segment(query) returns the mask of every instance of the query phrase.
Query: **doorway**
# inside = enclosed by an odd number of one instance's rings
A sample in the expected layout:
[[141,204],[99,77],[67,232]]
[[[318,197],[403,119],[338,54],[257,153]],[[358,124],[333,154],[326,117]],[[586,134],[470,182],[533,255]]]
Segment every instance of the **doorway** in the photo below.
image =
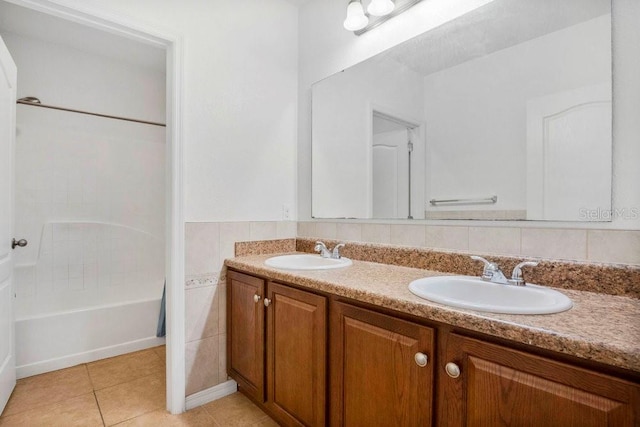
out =
[[420,125],[397,117],[374,110],[372,116],[371,159],[372,163],[371,196],[371,205],[372,218],[383,219],[423,219],[424,179],[424,152],[421,137]]
[[[159,226],[164,235],[164,242],[160,245],[160,255],[165,261],[164,273],[167,283],[167,329],[169,333],[167,349],[167,408],[175,414],[184,411],[184,334],[180,332],[183,328],[184,307],[182,283],[183,279],[183,253],[184,239],[181,194],[181,127],[180,104],[181,78],[180,71],[181,41],[171,36],[163,36],[153,29],[132,28],[114,20],[102,18],[97,10],[95,14],[75,12],[47,1],[33,2],[16,1],[14,7],[23,7],[28,12],[40,12],[49,18],[74,20],[68,25],[81,25],[98,32],[107,29],[111,37],[124,35],[137,43],[144,43],[166,52],[164,86],[167,92],[166,122],[167,130],[160,143],[165,142],[163,153],[165,159],[159,159],[160,168],[167,174],[162,180],[164,190],[160,190],[165,201],[159,207],[164,224]],[[152,234],[146,230],[113,221],[92,221],[83,217],[81,221],[59,220],[64,215],[47,222],[49,227],[43,226],[36,240],[42,241],[48,227],[53,242],[56,232],[63,242],[58,241],[60,248],[65,242],[67,247],[62,249],[68,259],[78,248],[77,244],[70,250],[71,234],[100,234],[121,235],[124,246],[133,253],[143,249],[145,238]],[[96,125],[106,134],[112,136],[122,129],[114,129],[115,123],[106,119],[94,117]],[[65,276],[61,271],[66,270],[66,282],[69,286],[79,273],[76,267],[73,273],[71,263],[60,269],[57,276],[52,272],[52,278]],[[62,180],[67,182],[67,202],[83,191],[73,182],[74,191],[69,189],[70,176]],[[17,273],[18,279],[25,279],[28,284],[34,271]],[[105,154],[101,149],[88,155],[100,158]],[[126,278],[127,269],[120,269],[120,278]],[[148,135],[137,135],[142,140],[154,139]],[[36,257],[42,254],[40,245],[36,245]],[[93,169],[99,169],[103,162],[96,162]],[[20,108],[37,110],[32,107],[20,105]],[[57,118],[50,119],[52,123],[61,123]],[[139,127],[135,132],[149,132]],[[146,298],[138,298],[134,295],[132,299],[143,300]],[[56,110],[55,114],[68,114]],[[79,281],[75,280],[73,286],[78,286]],[[77,147],[69,152],[77,152]],[[90,196],[91,189],[85,192]],[[79,128],[73,125],[68,128]],[[130,246],[131,241],[137,242]],[[82,264],[83,270],[87,264]]]

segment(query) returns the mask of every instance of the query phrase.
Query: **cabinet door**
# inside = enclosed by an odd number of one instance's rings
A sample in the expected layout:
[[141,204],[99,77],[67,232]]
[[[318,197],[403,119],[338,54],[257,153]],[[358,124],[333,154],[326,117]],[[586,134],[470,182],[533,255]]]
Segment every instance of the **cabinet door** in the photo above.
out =
[[317,295],[271,282],[268,285],[267,332],[267,406],[280,422],[289,425],[324,426],[326,409],[326,297]]
[[331,426],[384,426],[423,427],[431,425],[433,390],[433,365],[432,361],[434,341],[433,329],[346,304],[336,303],[331,307]]
[[262,279],[231,271],[227,272],[227,368],[230,376],[239,383],[239,387],[259,401],[264,401],[264,309],[263,300],[265,283]]
[[[640,425],[640,388],[636,385],[616,378],[504,347],[452,334],[447,339],[446,357],[441,363],[441,395],[439,399],[439,424],[445,426],[555,426],[569,427],[611,426],[619,427]],[[446,373],[446,363],[454,363],[459,367],[460,376],[454,379]]]

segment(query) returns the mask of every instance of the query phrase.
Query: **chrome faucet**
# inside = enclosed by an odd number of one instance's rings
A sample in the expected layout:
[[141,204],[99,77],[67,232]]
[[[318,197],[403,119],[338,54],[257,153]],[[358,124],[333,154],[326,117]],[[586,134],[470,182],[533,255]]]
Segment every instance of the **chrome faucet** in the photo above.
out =
[[471,259],[483,262],[484,266],[483,272],[481,278],[486,281],[507,285],[524,286],[526,285],[522,272],[522,267],[527,266],[537,266],[538,262],[533,262],[527,261],[519,263],[513,270],[511,279],[508,280],[498,265],[478,256],[471,256]]
[[329,258],[340,259],[341,257],[340,252],[340,248],[345,246],[344,242],[339,244],[334,247],[333,251],[329,251],[324,243],[320,241],[316,241],[315,248],[314,246],[314,251],[319,253],[323,258]]
[[340,259],[341,257],[340,253],[340,249],[346,245],[343,243],[339,243],[341,244],[337,244],[333,249],[331,257],[335,259]]
[[508,280],[498,265],[478,256],[471,256],[471,259],[483,262],[484,264],[483,272],[481,278],[486,281],[503,284],[508,284]]
[[314,251],[320,253],[321,257],[326,258],[330,258],[333,254],[329,251],[324,243],[320,241],[317,241],[314,248]]
[[523,276],[522,271],[522,267],[529,266],[535,267],[539,264],[536,262],[524,261],[526,262],[522,262],[515,266],[512,272],[512,277],[509,282],[514,285],[519,286],[524,286],[526,283]]

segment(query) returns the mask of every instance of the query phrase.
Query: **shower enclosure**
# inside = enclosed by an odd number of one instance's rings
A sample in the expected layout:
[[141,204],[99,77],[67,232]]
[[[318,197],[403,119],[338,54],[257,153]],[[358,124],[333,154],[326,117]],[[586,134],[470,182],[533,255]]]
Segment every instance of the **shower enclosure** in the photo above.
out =
[[[18,66],[18,77],[24,76],[18,88],[17,131],[15,154],[15,227],[16,237],[28,240],[28,246],[15,249],[16,369],[19,378],[162,344],[164,339],[155,337],[164,282],[165,236],[165,128],[163,123],[165,73],[125,61],[25,37],[2,34]],[[41,97],[42,104],[26,96]],[[92,101],[98,93],[104,98]]]

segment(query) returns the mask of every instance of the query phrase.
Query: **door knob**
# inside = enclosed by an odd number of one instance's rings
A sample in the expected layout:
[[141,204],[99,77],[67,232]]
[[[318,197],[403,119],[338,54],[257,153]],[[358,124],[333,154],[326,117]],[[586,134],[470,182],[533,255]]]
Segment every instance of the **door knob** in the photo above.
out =
[[17,241],[14,237],[14,239],[12,239],[12,249],[14,249],[17,247],[15,246],[23,247],[27,246],[28,243],[26,239],[21,239]]
[[265,307],[267,307],[271,304],[271,300],[267,298],[265,298],[263,302]]
[[258,303],[260,301],[261,297],[260,295],[256,294],[255,294],[253,298],[255,303]]

